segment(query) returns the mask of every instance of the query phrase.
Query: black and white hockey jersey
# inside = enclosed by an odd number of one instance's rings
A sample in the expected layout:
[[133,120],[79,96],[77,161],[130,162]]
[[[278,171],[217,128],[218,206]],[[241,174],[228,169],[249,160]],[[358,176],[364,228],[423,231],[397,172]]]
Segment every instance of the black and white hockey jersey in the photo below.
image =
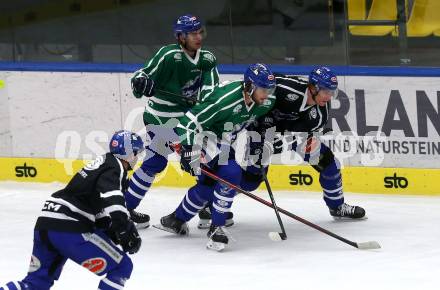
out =
[[275,91],[276,101],[275,106],[267,116],[273,118],[277,133],[278,132],[314,132],[321,131],[328,121],[329,103],[324,106],[314,105],[307,105],[307,93],[308,89],[307,85],[308,81],[300,77],[294,76],[289,76],[276,74],[276,87]]
[[71,180],[65,188],[56,192],[45,202],[44,206],[35,226],[35,230],[51,230],[69,232],[89,232],[95,229],[97,220],[105,220],[112,225],[112,229],[118,229],[124,227],[128,220],[128,212],[125,205],[125,199],[122,192],[128,187],[127,176],[127,172],[124,168],[122,162],[111,153],[108,153],[99,157],[79,171]]

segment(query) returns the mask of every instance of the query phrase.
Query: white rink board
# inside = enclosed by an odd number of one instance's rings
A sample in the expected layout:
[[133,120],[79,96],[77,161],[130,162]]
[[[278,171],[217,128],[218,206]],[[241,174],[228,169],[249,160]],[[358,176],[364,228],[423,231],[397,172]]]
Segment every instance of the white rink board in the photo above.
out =
[[[93,158],[89,153],[100,154],[106,149],[109,135],[117,129],[124,128],[137,131],[143,128],[142,113],[147,99],[137,99],[132,96],[130,86],[131,74],[125,73],[38,72],[0,72],[0,78],[6,85],[0,89],[0,157],[34,157],[88,159]],[[347,152],[332,146],[338,157],[344,158],[344,165],[358,166],[360,165],[394,167],[440,168],[440,78],[426,77],[374,77],[340,76],[340,99],[332,102],[331,123],[336,135],[342,130],[351,130],[365,136],[366,129],[384,131],[390,136],[378,147],[385,151],[382,162],[371,162],[366,164],[360,160],[370,159],[370,154],[365,151]],[[242,78],[238,75],[221,75],[222,80]],[[367,143],[366,149],[368,144],[373,145],[372,150],[377,151],[374,142]]]

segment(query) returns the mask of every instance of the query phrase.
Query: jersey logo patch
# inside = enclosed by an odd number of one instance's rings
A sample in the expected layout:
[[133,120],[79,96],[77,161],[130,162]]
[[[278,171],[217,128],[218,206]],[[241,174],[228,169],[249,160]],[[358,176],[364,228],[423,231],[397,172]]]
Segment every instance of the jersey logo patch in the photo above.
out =
[[33,255],[32,254],[31,259],[28,272],[31,273],[36,271],[40,269],[41,267],[41,263],[39,259],[35,256]]
[[174,59],[177,61],[181,61],[182,59],[182,54],[181,53],[178,53],[174,54]]
[[198,94],[199,90],[201,86],[201,75],[195,77],[195,79],[191,80],[190,80],[181,88],[182,96],[189,99],[194,98],[196,101]]
[[92,272],[96,274],[99,274],[106,270],[107,262],[104,258],[96,257],[98,258],[92,258],[85,261],[81,263],[82,266]]
[[299,97],[298,95],[290,93],[291,94],[287,94],[287,100],[292,101],[292,102],[297,100]]
[[314,107],[310,110],[310,114],[309,112],[311,118],[314,119],[316,119],[317,115],[317,111],[315,107]]
[[214,57],[213,55],[209,53],[205,53],[203,56],[203,58],[211,62],[212,64],[214,61]]
[[233,109],[233,113],[236,114],[237,114],[242,110],[242,106],[243,105],[239,104]]
[[104,156],[98,156],[95,160],[87,164],[84,168],[85,170],[89,170],[89,171],[98,169],[104,162]]
[[271,103],[271,100],[266,99],[263,103],[263,106],[267,106],[271,105],[272,101]]
[[218,200],[216,201],[218,205],[224,208],[225,208],[229,207],[229,203],[226,201],[222,200]]
[[56,212],[59,211],[62,206],[63,205],[58,204],[48,201],[46,201],[43,207],[43,210],[48,211]]

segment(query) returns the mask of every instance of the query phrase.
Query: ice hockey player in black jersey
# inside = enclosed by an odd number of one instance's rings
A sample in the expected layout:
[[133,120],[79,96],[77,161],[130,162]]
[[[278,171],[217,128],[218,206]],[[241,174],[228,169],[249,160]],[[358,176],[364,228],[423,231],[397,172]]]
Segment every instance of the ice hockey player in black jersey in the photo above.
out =
[[[275,91],[276,101],[274,108],[266,115],[258,119],[248,130],[258,133],[262,138],[257,141],[251,141],[248,148],[249,156],[253,156],[255,165],[244,168],[242,177],[241,186],[244,190],[251,191],[255,190],[263,180],[260,164],[262,163],[267,173],[268,167],[268,160],[271,154],[277,154],[282,152],[283,148],[282,140],[288,141],[287,148],[300,154],[320,175],[319,181],[323,191],[323,196],[331,215],[336,219],[365,219],[365,211],[362,207],[350,205],[344,202],[342,179],[340,164],[329,147],[319,141],[328,119],[329,111],[329,101],[338,95],[338,84],[336,75],[327,67],[316,67],[310,74],[308,79],[295,76],[275,75],[276,81],[276,87]],[[199,211],[199,228],[208,228],[210,223],[210,217],[209,208]],[[273,133],[277,132],[282,134],[285,138],[275,138],[275,134],[266,134],[270,129]],[[232,212],[228,222],[233,225]]]
[[34,232],[34,242],[30,265],[27,276],[21,281],[7,283],[1,290],[46,290],[51,288],[60,275],[66,261],[70,259],[97,275],[102,276],[98,288],[102,290],[118,290],[123,289],[125,283],[130,277],[133,265],[127,253],[134,254],[140,249],[141,240],[133,223],[129,218],[123,193],[127,186],[127,171],[132,169],[137,160],[138,154],[145,148],[142,139],[137,135],[128,131],[118,131],[113,136],[110,142],[110,152],[98,158],[79,171],[64,188],[56,192],[45,202],[42,210],[37,220]]

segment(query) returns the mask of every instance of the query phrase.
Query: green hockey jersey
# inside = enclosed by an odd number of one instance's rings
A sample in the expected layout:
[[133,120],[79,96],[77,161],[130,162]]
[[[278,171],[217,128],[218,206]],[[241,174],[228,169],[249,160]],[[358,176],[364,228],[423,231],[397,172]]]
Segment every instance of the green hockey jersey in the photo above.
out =
[[195,136],[198,132],[210,132],[216,135],[218,139],[227,139],[228,133],[231,137],[255,119],[268,113],[275,103],[275,96],[270,95],[268,99],[261,105],[253,103],[249,106],[245,103],[243,81],[235,81],[216,87],[213,92],[206,96],[206,99],[189,110],[184,116],[180,118],[176,130],[177,133],[180,137],[181,143],[185,145],[193,145]]
[[[169,119],[181,117],[190,108],[196,103],[201,102],[205,96],[211,92],[218,85],[219,79],[215,56],[210,52],[206,50],[199,49],[196,53],[195,57],[191,58],[178,44],[173,44],[162,47],[147,63],[143,70],[155,83],[155,95],[148,98],[144,116],[144,123],[149,124],[158,125],[165,124]],[[134,95],[139,99],[142,95]],[[141,72],[137,71],[134,76]]]

